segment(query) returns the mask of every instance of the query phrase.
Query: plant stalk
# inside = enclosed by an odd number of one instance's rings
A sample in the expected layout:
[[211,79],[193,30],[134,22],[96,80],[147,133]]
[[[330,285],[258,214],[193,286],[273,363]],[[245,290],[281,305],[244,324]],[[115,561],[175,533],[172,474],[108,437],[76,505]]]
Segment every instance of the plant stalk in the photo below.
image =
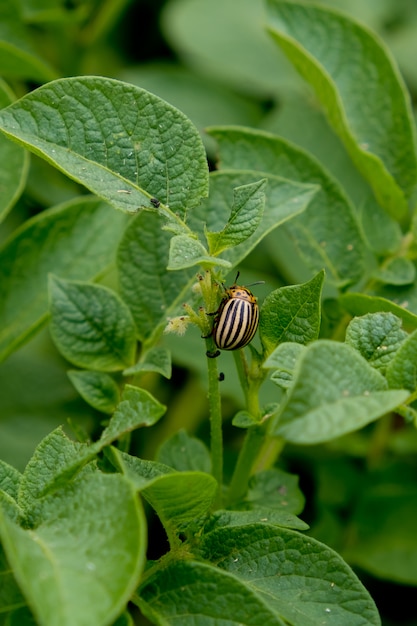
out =
[[[216,499],[214,505],[216,509],[221,507],[222,499],[223,471],[223,441],[222,424],[221,401],[219,386],[218,371],[216,359],[207,357],[208,377],[208,394],[210,422],[211,455],[212,469],[212,474],[218,484],[218,490]],[[208,351],[212,348],[212,341],[211,338],[207,341]]]

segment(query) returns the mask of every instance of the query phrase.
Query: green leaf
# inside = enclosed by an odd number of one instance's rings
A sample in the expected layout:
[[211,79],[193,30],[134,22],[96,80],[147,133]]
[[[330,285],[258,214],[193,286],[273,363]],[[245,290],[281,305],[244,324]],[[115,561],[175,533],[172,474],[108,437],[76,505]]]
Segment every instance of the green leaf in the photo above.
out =
[[156,479],[167,474],[175,473],[174,469],[156,461],[145,460],[120,451],[118,448],[112,447],[106,450],[106,454],[112,464],[132,482],[137,490],[141,491]]
[[214,233],[207,231],[206,236],[209,246],[210,254],[216,255],[225,250],[235,246],[243,242],[255,232],[261,220],[263,214],[265,201],[264,191],[266,184],[266,180],[264,179],[257,182],[235,188],[234,191],[234,199],[230,217],[224,228],[219,232]]
[[224,626],[284,626],[283,622],[275,615],[273,610],[252,591],[233,576],[211,565],[191,560],[171,560],[164,567],[149,575],[139,589],[138,603],[142,612],[152,623],[170,626],[213,626],[218,624]]
[[390,362],[387,367],[386,376],[390,387],[396,389],[407,389],[413,393],[417,388],[417,363],[416,359],[417,339],[417,329],[403,341]]
[[[159,95],[185,113],[200,131],[208,126],[221,120],[226,123],[257,125],[264,114],[260,102],[249,98],[241,91],[237,92],[228,84],[220,84],[216,78],[197,73],[184,65],[176,64],[171,62],[154,60],[149,63],[134,66],[130,65],[124,67],[119,75],[121,79]],[[202,139],[210,155],[214,154],[214,142],[203,132]],[[260,33],[268,44],[273,45],[259,28]],[[172,33],[172,23],[168,32]]]
[[2,69],[2,75],[20,79],[30,79],[36,82],[41,82],[53,79],[56,75],[52,68],[42,59],[35,52],[30,43],[29,35],[20,14],[20,5],[13,2],[1,3],[0,10],[0,66]]
[[277,347],[271,354],[263,365],[263,368],[274,369],[271,379],[276,384],[284,389],[291,387],[297,362],[306,347],[302,344],[290,342],[286,342],[277,346]]
[[103,432],[100,439],[101,446],[107,445],[124,434],[140,427],[148,427],[154,425],[165,413],[166,407],[158,402],[148,391],[131,385],[126,385],[122,394],[121,400],[117,407],[115,412],[108,425]]
[[129,479],[156,511],[167,533],[171,546],[178,544],[177,535],[191,525],[195,527],[204,524],[204,518],[213,502],[217,492],[217,484],[214,478],[205,472],[195,471],[184,471],[178,472],[161,463],[139,459],[113,448],[111,448],[111,462]]
[[239,410],[234,416],[232,421],[233,426],[240,428],[245,428],[243,429],[249,428],[259,423],[259,420],[252,415],[252,414],[245,410]]
[[324,271],[321,271],[307,283],[282,287],[269,294],[262,305],[260,317],[259,331],[262,343],[267,353],[272,352],[279,343],[290,342],[305,344],[317,339],[320,327],[321,313],[321,293],[324,280]]
[[[315,273],[323,267],[332,281],[342,284],[356,280],[362,276],[364,269],[364,241],[351,203],[340,185],[323,167],[318,161],[307,152],[275,135],[261,131],[230,126],[209,128],[208,132],[218,143],[220,155],[220,167],[226,169],[249,168],[263,174],[278,175],[299,183],[314,183],[320,187],[304,211],[286,224],[297,245],[300,253]],[[272,193],[268,183],[268,197]],[[337,238],[333,236],[336,231],[340,234]]]
[[19,471],[12,466],[1,460],[0,461],[0,489],[9,495],[13,499],[17,500],[18,492],[20,484],[21,479],[21,475]]
[[129,309],[112,290],[105,287],[79,281],[68,281],[50,276],[50,311],[51,315],[50,328],[52,337],[58,348],[65,358],[77,366],[106,371],[117,371],[133,364],[136,350],[136,334],[134,322]]
[[70,440],[64,433],[62,428],[58,428],[47,436],[40,442],[28,463],[22,476],[18,497],[18,504],[25,513],[27,524],[33,526],[37,525],[42,515],[42,505],[41,498],[54,486],[58,486],[73,476],[82,466],[95,457],[97,451],[91,446]]
[[191,277],[194,277],[194,271],[167,272],[169,246],[172,235],[162,229],[164,222],[160,215],[144,212],[134,218],[130,223],[119,246],[117,261],[121,294],[131,310],[137,329],[139,339],[143,341],[151,337],[161,325],[165,327],[168,316],[173,313],[183,301],[190,285]]
[[287,441],[300,444],[313,444],[325,442],[360,428],[393,410],[405,401],[408,396],[407,392],[386,390],[386,382],[382,375],[373,368],[351,346],[328,340],[320,340],[307,347],[298,362],[293,385],[281,410],[271,424],[271,434],[281,436]]
[[392,360],[401,345],[407,337],[407,333],[401,328],[402,324],[402,320],[396,316],[389,312],[381,312],[354,318],[350,323],[346,331],[346,342],[354,348],[374,367],[384,374],[387,367]]
[[68,375],[73,385],[84,400],[94,408],[99,411],[110,414],[113,413],[120,399],[119,389],[113,378],[107,374],[102,372],[89,371],[69,370]]
[[186,235],[176,235],[171,240],[168,266],[167,267],[168,270],[181,270],[200,265],[207,267],[217,267],[231,268],[230,262],[210,255],[204,246],[196,238]]
[[47,293],[47,274],[52,271],[62,277],[74,279],[85,279],[93,278],[103,271],[113,259],[116,246],[126,222],[125,215],[111,210],[109,206],[93,198],[84,198],[75,200],[44,212],[25,223],[0,249],[0,360],[2,360],[32,336],[46,319],[48,306]]
[[[342,14],[323,8],[296,2],[286,2],[282,0],[268,0],[269,32],[300,74],[312,85],[325,110],[330,123],[343,141],[353,161],[371,185],[378,201],[397,220],[403,219],[408,213],[408,202],[416,185],[417,169],[414,126],[408,94],[398,70],[383,42],[367,29]],[[323,41],[327,41],[329,45],[323,47]]]
[[207,231],[216,232],[221,231],[224,225],[228,221],[233,203],[233,189],[248,184],[259,182],[259,175],[267,179],[267,193],[265,199],[265,207],[261,222],[256,230],[248,239],[234,247],[224,251],[222,256],[235,266],[239,264],[262,240],[269,233],[298,214],[304,211],[318,190],[317,186],[297,183],[275,176],[249,170],[235,171],[214,172],[210,177],[210,197],[190,215],[189,225],[203,237]]
[[178,471],[199,471],[209,473],[211,472],[211,458],[208,450],[204,443],[200,440],[187,434],[185,430],[183,428],[161,444],[156,458],[159,462],[171,467]]
[[95,459],[98,453],[115,440],[137,428],[153,425],[165,412],[165,408],[147,391],[130,385],[126,385],[121,400],[114,414],[99,440],[90,445],[71,441],[63,432],[61,428],[56,429],[41,441],[26,467],[21,480],[18,503],[26,514],[31,511],[30,523],[34,524],[36,520],[42,513],[42,503],[38,502],[43,495],[64,484],[91,461]]
[[[7,622],[4,616],[8,614],[9,620],[13,611],[15,610],[19,610],[18,607],[24,607],[26,602],[19,588],[11,570],[10,566],[7,562],[3,549],[0,545],[0,576],[2,583],[0,587],[0,603],[1,611],[0,615],[1,625],[6,624],[12,626],[32,626],[29,622],[27,625],[23,619],[22,622]],[[0,504],[0,517],[2,507]]]
[[160,374],[169,380],[172,374],[171,353],[167,350],[163,348],[153,348],[142,354],[139,362],[131,367],[124,370],[123,375],[128,376],[143,373],[155,372]]
[[24,594],[39,623],[46,625],[78,626],[83,623],[107,626],[120,614],[136,587],[145,562],[146,552],[146,522],[136,494],[127,480],[119,475],[104,475],[96,472],[74,482],[55,494],[44,506],[44,518],[35,529],[25,531],[2,514],[0,521],[0,532],[9,563]]
[[[177,212],[181,218],[207,194],[208,172],[205,151],[197,130],[182,113],[154,95],[131,85],[107,78],[90,76],[58,79],[33,91],[0,113],[0,130],[51,163],[72,178],[119,209],[133,214],[140,207],[159,212],[174,222],[178,222]],[[158,208],[149,201],[155,196],[160,202]]]
[[[26,180],[29,161],[27,153],[14,143],[2,136],[0,138],[0,159],[2,164],[1,177],[0,214],[0,223],[16,202],[23,190]],[[6,106],[12,102],[12,95],[4,82],[0,79],[0,109]]]
[[414,282],[416,274],[416,268],[411,260],[403,257],[397,257],[392,259],[383,266],[373,273],[373,277],[378,281],[392,285],[397,285],[401,286],[410,284]]
[[[354,573],[338,554],[316,540],[291,530],[258,524],[247,527],[221,528],[203,536],[203,557],[239,581],[285,623],[295,626],[315,626],[322,623],[333,623],[339,626],[379,626],[380,620],[373,600]],[[248,606],[247,615],[251,612]]]
[[358,216],[362,226],[362,231],[370,249],[379,255],[383,256],[393,254],[400,248],[402,240],[402,233],[400,225],[377,203],[373,195],[366,199],[366,200],[359,208]]
[[176,543],[175,536],[191,525],[195,527],[200,526],[204,523],[204,518],[211,506],[217,493],[217,483],[211,475],[201,472],[177,472],[164,475],[155,479],[140,492],[155,510],[168,535],[171,545]]
[[243,511],[217,511],[210,519],[204,530],[207,533],[222,527],[243,526],[250,526],[256,523],[262,524],[273,525],[300,530],[308,530],[308,525],[294,515],[283,510],[273,509],[266,506],[264,508],[258,507],[253,510]]
[[417,315],[406,309],[407,301],[401,306],[385,298],[377,296],[369,296],[365,294],[357,293],[351,293],[341,294],[339,299],[341,306],[351,314],[358,316],[364,315],[368,313],[390,312],[401,319],[406,330],[413,330],[417,329]]
[[249,487],[244,504],[245,510],[251,510],[263,513],[267,510],[281,512],[285,514],[300,514],[304,507],[305,499],[298,485],[298,476],[286,472],[277,468],[273,468],[259,472],[252,476],[249,482]]

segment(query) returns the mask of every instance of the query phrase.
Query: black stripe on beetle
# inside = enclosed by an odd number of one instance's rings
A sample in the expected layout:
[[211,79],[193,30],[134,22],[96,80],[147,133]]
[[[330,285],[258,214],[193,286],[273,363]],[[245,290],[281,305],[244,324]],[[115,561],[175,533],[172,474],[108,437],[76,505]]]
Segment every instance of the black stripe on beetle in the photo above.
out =
[[213,327],[213,337],[216,347],[222,350],[234,350],[242,348],[248,344],[253,338],[256,332],[259,321],[259,307],[257,303],[257,299],[248,288],[234,284],[234,285],[225,290],[225,295],[217,311]]

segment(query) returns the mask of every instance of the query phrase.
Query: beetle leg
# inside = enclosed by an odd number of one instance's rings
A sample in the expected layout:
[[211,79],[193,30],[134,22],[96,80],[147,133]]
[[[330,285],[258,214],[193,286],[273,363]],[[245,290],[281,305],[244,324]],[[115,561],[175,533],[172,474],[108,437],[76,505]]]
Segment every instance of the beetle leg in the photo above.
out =
[[206,351],[206,356],[209,358],[216,358],[221,354],[219,349],[214,352]]

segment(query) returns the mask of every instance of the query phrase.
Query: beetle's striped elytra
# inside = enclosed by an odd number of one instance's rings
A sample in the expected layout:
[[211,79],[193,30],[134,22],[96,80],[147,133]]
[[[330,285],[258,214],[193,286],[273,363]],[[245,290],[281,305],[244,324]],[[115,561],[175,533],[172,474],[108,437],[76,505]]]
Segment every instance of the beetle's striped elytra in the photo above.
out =
[[229,288],[225,290],[225,295],[217,311],[213,327],[213,337],[216,347],[222,350],[236,350],[244,347],[252,340],[256,332],[259,321],[259,307],[257,303],[257,299],[247,287],[239,286],[236,283]]

